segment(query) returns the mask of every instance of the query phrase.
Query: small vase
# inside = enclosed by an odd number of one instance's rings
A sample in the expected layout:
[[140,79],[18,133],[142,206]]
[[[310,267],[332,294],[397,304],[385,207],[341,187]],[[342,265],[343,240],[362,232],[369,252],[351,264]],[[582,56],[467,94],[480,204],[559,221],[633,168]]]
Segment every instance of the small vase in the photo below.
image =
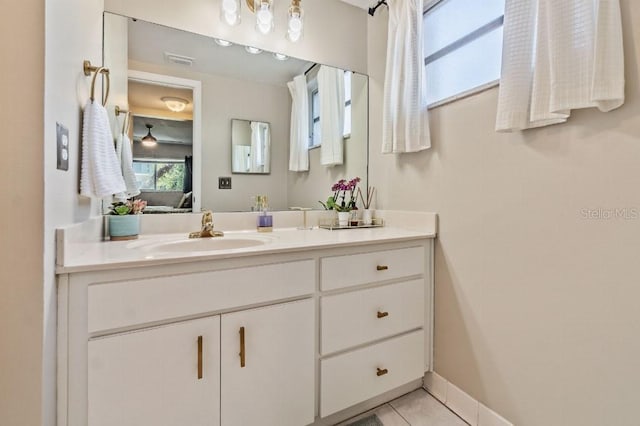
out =
[[351,213],[349,212],[338,212],[338,222],[339,226],[348,226]]
[[109,215],[109,231],[110,239],[114,241],[132,240],[138,238],[140,226],[140,215]]
[[363,211],[363,215],[362,220],[364,225],[371,225],[373,222],[373,210],[371,209],[364,209]]

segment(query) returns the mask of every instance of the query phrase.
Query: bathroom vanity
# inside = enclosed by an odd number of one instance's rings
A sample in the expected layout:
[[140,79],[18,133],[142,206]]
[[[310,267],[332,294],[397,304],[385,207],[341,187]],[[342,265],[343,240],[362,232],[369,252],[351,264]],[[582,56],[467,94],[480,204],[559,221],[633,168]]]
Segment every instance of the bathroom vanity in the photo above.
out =
[[153,235],[134,242],[101,242],[69,244],[59,271],[59,425],[77,426],[148,425],[298,426],[331,424],[388,399],[421,385],[422,376],[431,368],[433,231],[388,228],[348,231],[282,229],[267,237],[245,232],[227,233],[228,241],[266,238],[262,244],[230,249],[176,249],[183,235]]

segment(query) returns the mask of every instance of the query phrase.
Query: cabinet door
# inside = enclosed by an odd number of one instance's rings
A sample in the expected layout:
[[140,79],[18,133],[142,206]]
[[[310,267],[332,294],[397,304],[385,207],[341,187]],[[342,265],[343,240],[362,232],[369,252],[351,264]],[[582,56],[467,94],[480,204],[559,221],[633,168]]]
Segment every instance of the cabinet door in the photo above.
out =
[[218,426],[220,421],[219,398],[219,354],[220,320],[218,316],[91,340],[88,345],[88,426],[139,426],[143,425],[164,426]]
[[228,426],[258,425],[263,426],[301,426],[313,423],[315,410],[314,327],[315,318],[313,300],[306,300],[239,312],[221,316],[221,425]]

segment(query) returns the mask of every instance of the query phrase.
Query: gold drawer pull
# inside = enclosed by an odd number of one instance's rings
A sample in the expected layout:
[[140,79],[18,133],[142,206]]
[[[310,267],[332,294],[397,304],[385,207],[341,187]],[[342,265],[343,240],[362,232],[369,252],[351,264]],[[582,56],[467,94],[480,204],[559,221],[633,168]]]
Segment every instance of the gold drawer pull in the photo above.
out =
[[389,269],[390,268],[386,265],[378,265],[376,269],[378,270],[376,271],[384,271]]
[[382,312],[378,311],[377,314],[377,318],[383,318],[389,316],[389,313],[387,312]]
[[385,369],[377,368],[377,376],[379,377],[388,374],[388,369]]
[[202,379],[203,377],[203,336],[198,336],[197,341],[197,345],[198,349],[197,354],[197,368],[198,380]]
[[240,335],[240,354],[239,352],[240,360],[240,364],[241,368],[245,368],[245,327],[240,327],[239,333]]

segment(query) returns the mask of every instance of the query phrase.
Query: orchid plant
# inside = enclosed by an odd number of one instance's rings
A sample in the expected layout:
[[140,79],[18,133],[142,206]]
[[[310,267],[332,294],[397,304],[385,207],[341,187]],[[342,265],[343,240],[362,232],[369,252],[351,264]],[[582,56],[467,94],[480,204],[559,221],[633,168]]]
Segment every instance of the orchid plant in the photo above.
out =
[[141,214],[147,205],[147,202],[142,200],[136,199],[138,200],[128,200],[124,202],[116,202],[112,203],[110,213],[112,215],[130,215]]
[[326,210],[335,210],[339,212],[349,212],[352,210],[356,209],[357,185],[361,180],[358,176],[349,181],[342,179],[335,183],[332,187],[333,195],[329,196],[326,203],[320,202]]

